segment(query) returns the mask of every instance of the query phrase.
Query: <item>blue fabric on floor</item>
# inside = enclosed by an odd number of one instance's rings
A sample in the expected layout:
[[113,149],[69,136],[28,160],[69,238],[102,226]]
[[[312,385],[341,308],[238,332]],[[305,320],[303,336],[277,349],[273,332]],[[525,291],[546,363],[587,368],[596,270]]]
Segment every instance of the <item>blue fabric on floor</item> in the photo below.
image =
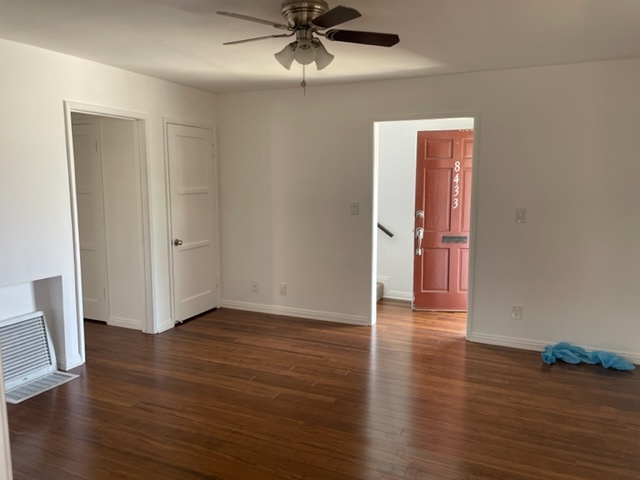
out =
[[612,368],[618,370],[630,371],[635,369],[635,366],[630,362],[613,353],[601,351],[596,351],[588,352],[582,348],[566,342],[561,342],[554,345],[547,345],[541,355],[545,364],[552,364],[559,360],[572,364],[584,363],[589,364],[600,364],[606,368]]

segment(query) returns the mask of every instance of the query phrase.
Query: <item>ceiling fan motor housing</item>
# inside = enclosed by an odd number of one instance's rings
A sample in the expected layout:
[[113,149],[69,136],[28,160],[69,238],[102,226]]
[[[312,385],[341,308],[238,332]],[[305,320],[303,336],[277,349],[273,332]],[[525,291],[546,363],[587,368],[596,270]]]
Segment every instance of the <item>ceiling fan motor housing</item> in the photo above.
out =
[[308,1],[294,0],[284,0],[282,4],[281,11],[283,16],[292,28],[308,25],[316,17],[326,12],[329,8],[328,4],[323,0]]

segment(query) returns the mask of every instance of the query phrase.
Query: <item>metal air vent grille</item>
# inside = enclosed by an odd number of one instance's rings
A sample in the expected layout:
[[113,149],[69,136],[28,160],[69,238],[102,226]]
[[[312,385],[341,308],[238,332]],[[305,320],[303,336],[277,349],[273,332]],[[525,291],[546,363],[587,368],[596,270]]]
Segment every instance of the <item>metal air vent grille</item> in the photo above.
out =
[[34,371],[51,371],[55,370],[49,345],[44,317],[42,314],[36,314],[31,318],[27,318],[15,323],[0,326],[0,343],[3,361],[3,377],[6,386],[22,379],[29,379]]

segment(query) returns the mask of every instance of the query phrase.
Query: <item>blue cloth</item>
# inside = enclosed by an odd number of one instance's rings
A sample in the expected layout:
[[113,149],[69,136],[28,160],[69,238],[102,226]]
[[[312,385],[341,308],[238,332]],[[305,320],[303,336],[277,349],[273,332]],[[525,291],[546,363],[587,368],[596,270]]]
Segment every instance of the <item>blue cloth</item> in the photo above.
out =
[[588,352],[582,348],[566,342],[561,342],[554,345],[547,345],[541,354],[543,362],[547,364],[552,364],[559,360],[572,364],[584,363],[589,364],[600,364],[606,368],[612,368],[618,370],[632,371],[636,368],[633,364],[617,355],[609,352],[599,351]]

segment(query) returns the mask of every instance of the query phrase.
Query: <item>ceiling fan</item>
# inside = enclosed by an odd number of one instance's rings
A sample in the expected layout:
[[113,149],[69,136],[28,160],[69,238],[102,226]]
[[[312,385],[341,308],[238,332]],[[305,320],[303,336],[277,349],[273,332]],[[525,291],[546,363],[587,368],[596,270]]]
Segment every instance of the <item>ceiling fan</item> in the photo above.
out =
[[287,23],[279,23],[240,14],[229,12],[218,11],[217,14],[247,21],[268,25],[281,30],[285,30],[289,33],[275,34],[228,42],[223,45],[232,45],[256,41],[270,38],[295,37],[295,41],[288,44],[279,52],[275,54],[275,58],[285,69],[290,69],[294,60],[303,65],[308,65],[315,62],[318,70],[324,69],[333,61],[334,56],[327,51],[318,36],[334,41],[378,46],[391,47],[399,42],[399,36],[395,34],[335,29],[330,28],[362,16],[359,12],[351,7],[337,6],[331,9],[325,0],[283,0],[281,8],[281,13]]

